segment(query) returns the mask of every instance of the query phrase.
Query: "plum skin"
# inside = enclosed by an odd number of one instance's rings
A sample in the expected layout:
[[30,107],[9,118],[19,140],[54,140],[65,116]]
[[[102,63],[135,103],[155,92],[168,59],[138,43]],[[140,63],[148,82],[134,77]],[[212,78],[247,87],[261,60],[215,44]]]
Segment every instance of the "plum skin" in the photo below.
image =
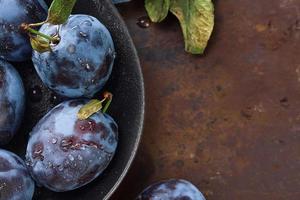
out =
[[33,23],[40,22],[46,19],[47,15],[47,6],[43,0],[1,0],[0,5],[0,58],[5,59],[3,60],[18,62],[28,60],[30,59],[32,53],[32,49],[30,43],[29,38],[25,32],[23,32],[20,28],[21,23]]
[[191,183],[185,180],[179,179],[171,179],[154,184],[145,189],[136,199],[137,200],[153,200],[151,199],[160,200],[205,200],[205,198],[201,192]]
[[109,32],[103,24],[94,17],[86,15],[71,15],[66,23],[60,26],[55,25],[45,24],[40,28],[40,32],[49,35],[57,35],[61,38],[59,43],[51,47],[52,51],[41,53],[34,50],[32,60],[36,70],[43,83],[60,95],[72,98],[83,97],[91,97],[103,87],[109,78],[115,58],[115,51],[113,41]]
[[99,176],[109,164],[116,150],[118,141],[118,128],[116,123],[109,115],[101,113],[96,113],[86,120],[78,120],[77,115],[78,111],[88,100],[72,100],[61,103],[54,108],[39,121],[32,131],[31,136],[28,143],[26,157],[26,163],[33,177],[38,184],[56,192],[61,192],[73,190],[83,186],[87,184]]
[[112,0],[113,3],[116,4],[128,2],[131,0]]
[[32,180],[23,160],[13,153],[5,150],[0,149],[0,189],[1,199],[10,200],[31,200],[33,196],[34,192],[34,181]]
[[0,118],[0,145],[8,144],[13,137],[16,133],[21,123],[24,114],[25,104],[25,93],[23,84],[20,76],[17,72],[12,65],[0,59],[0,111],[1,109]]

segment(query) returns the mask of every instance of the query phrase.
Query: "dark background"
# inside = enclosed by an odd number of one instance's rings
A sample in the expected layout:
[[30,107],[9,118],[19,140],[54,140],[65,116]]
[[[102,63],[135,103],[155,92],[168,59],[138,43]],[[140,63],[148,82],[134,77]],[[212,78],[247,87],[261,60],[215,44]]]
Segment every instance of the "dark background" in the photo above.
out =
[[144,29],[137,25],[138,18],[146,15],[142,0],[134,0],[130,3],[117,6],[127,24],[139,54],[145,81],[146,97],[146,118],[143,137],[138,154],[129,173],[112,199],[131,200],[149,184],[163,179],[174,178],[186,178],[199,187],[208,200],[255,200],[300,200],[300,195],[300,48],[300,0],[215,0],[216,27],[204,56],[195,56],[185,53],[180,27],[175,17],[171,15],[161,24],[151,24],[149,28]]

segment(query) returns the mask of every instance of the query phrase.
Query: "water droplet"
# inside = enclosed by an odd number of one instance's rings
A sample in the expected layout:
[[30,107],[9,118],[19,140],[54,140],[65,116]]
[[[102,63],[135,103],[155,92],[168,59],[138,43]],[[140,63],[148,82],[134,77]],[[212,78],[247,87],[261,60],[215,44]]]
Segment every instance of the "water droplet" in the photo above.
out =
[[114,137],[110,137],[108,140],[108,143],[111,145],[115,144],[115,138]]
[[71,54],[75,53],[76,50],[76,46],[72,44],[71,44],[67,47],[67,51]]
[[80,125],[80,130],[84,131],[85,129],[86,128],[82,125]]
[[72,145],[73,144],[72,140],[70,140],[62,139],[60,145],[60,146],[63,151],[67,151]]
[[79,33],[81,37],[87,37],[88,36],[87,33],[85,33],[81,31]]
[[38,86],[34,86],[34,87],[30,89],[29,96],[30,100],[33,102],[38,102],[42,100],[42,91],[40,87]]
[[64,167],[65,166],[61,165],[59,167],[58,165],[58,170],[61,171],[63,171]]
[[49,169],[50,168],[54,167],[52,166],[54,165],[50,162],[48,162]]
[[83,157],[81,155],[78,155],[78,160],[81,160],[79,161],[83,160]]
[[51,140],[52,144],[56,144],[57,143],[57,139],[56,138],[52,138],[52,142]]
[[25,163],[27,166],[32,166],[32,163],[30,159],[28,158],[26,158]]
[[64,163],[65,166],[68,166],[70,163],[67,159]]
[[0,185],[0,190],[4,190],[2,189],[6,187],[6,183],[4,182],[3,181]]
[[80,27],[81,26],[77,25],[71,28],[72,30],[76,29],[80,29]]
[[91,68],[89,64],[87,62],[86,64],[86,69],[88,72]]
[[92,26],[92,23],[89,21],[87,20],[83,22],[84,24],[88,26]]
[[[95,21],[93,17],[89,16],[89,18],[93,23]],[[100,7],[100,11],[102,6],[103,8],[103,6],[102,4]]]
[[55,100],[53,101],[57,100],[57,96],[55,95],[54,94],[52,99]]
[[74,161],[74,157],[70,154],[69,153],[68,158],[71,160],[69,161]]
[[53,104],[57,104],[61,102],[62,99],[54,93],[52,93],[50,98],[50,102]]
[[144,16],[139,18],[138,17],[137,24],[138,26],[142,28],[146,28],[150,27],[151,22],[148,16]]
[[43,149],[41,149],[37,148],[34,152],[34,154],[41,154],[43,151]]

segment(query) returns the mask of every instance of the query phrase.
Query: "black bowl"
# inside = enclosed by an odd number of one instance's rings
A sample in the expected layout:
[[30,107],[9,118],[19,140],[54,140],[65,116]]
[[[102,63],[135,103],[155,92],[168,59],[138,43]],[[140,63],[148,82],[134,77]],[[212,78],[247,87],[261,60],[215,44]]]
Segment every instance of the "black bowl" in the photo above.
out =
[[[144,113],[144,96],[143,79],[138,57],[133,43],[126,27],[123,21],[115,8],[109,0],[94,0],[90,1],[82,0],[78,0],[74,12],[75,13],[89,14],[97,18],[106,25],[112,35],[116,49],[117,55],[112,75],[104,90],[108,90],[114,94],[113,102],[108,112],[116,121],[119,126],[119,142],[117,151],[114,158],[108,167],[101,176],[91,183],[84,187],[71,192],[61,193],[55,193],[43,188],[36,188],[34,199],[43,200],[63,200],[67,199],[78,200],[95,200],[108,199],[116,189],[126,174],[135,156],[141,136]],[[23,79],[27,95],[27,100],[26,111],[22,127],[11,143],[4,147],[18,154],[24,158],[28,139],[28,134],[41,117],[57,104],[64,100],[63,98],[58,96],[43,85],[36,73],[30,61],[25,63],[13,63],[20,73]],[[51,4],[50,0],[46,3]]]

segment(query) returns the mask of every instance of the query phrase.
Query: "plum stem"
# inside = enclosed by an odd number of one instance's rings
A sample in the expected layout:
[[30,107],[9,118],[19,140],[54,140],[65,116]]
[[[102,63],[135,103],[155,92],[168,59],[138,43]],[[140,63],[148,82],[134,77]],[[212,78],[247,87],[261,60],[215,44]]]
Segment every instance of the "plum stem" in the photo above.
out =
[[108,92],[105,92],[104,95],[104,100],[108,100],[107,101],[103,109],[102,108],[102,113],[106,113],[112,101],[113,96],[112,93]]
[[32,34],[38,35],[54,43],[60,42],[59,41],[59,39],[57,38],[46,35],[30,27],[30,25],[23,23],[22,25],[21,23],[21,28],[25,31]]
[[[94,114],[99,112],[102,111],[102,113],[106,113],[106,112],[112,101],[112,99],[113,95],[111,93],[107,92],[106,91],[103,95],[104,97],[102,100],[94,99],[91,100],[87,103],[81,107],[77,114],[78,119],[82,120],[86,120],[87,119]],[[106,102],[104,108],[103,108],[103,103]],[[102,110],[101,110],[102,108],[104,109]]]
[[36,27],[41,26],[47,22],[45,21],[42,22],[30,24],[27,26],[32,27]]

